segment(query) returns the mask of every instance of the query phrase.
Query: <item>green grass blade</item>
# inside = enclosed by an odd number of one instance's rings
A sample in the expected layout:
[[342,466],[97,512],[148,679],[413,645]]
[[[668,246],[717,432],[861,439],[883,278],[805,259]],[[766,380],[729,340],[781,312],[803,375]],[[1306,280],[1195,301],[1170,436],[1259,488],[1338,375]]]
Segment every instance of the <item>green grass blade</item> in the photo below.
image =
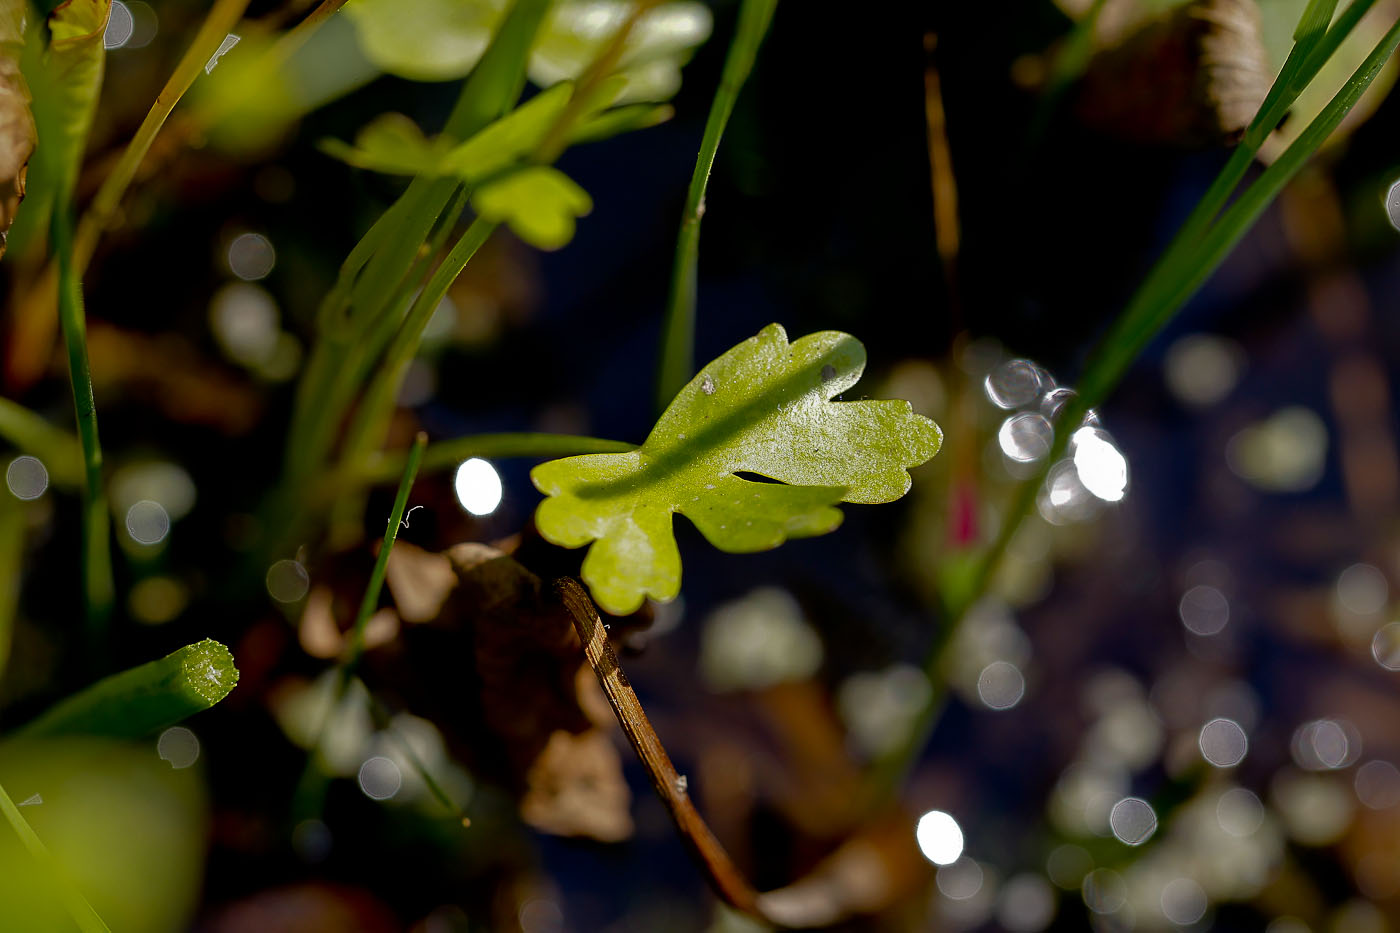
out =
[[83,735],[128,739],[145,737],[215,705],[233,690],[239,675],[230,651],[218,641],[207,639],[178,650],[165,657],[108,677],[60,702],[17,731],[16,735],[25,738],[44,738],[65,735]]
[[1346,84],[1286,151],[1230,206],[1192,251],[1190,263],[1182,274],[1149,291],[1134,307],[1135,313],[1122,315],[1109,331],[1096,354],[1086,366],[1076,401],[1081,408],[1093,408],[1107,396],[1142,349],[1211,275],[1267,207],[1341,123],[1370,86],[1400,44],[1400,21],[1393,25]]
[[105,628],[114,598],[114,585],[110,552],[109,517],[102,485],[102,458],[86,342],[85,316],[81,288],[72,255],[71,217],[65,204],[54,210],[51,223],[52,245],[58,261],[59,277],[59,316],[67,354],[84,469],[83,506],[83,589],[87,620],[91,632],[99,637]]
[[56,886],[63,894],[66,909],[81,933],[110,933],[110,929],[69,879],[20,812],[4,788],[0,785],[0,811],[25,847],[40,866],[54,881]]
[[401,526],[407,501],[418,472],[427,443],[426,433],[419,432],[409,450],[378,555],[347,642],[346,653],[341,665],[340,682],[343,688],[358,666],[364,647],[366,626],[379,601],[390,555]]
[[35,413],[11,400],[0,398],[0,437],[24,453],[34,456],[43,462],[53,484],[65,486],[76,486],[82,484],[84,475],[82,453],[79,442],[74,436],[52,425]]
[[694,373],[694,336],[696,324],[696,288],[700,227],[707,184],[721,139],[742,87],[750,72],[777,5],[777,0],[744,0],[739,15],[738,29],[725,61],[721,78],[707,120],[683,212],[664,317],[657,386],[656,411],[662,411]]

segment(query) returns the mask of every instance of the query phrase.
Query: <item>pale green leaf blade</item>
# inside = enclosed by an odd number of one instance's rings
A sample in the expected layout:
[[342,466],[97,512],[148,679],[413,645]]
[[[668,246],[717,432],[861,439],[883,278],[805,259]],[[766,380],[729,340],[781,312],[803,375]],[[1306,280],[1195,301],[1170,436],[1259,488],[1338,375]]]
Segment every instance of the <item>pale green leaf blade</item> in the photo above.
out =
[[452,80],[466,75],[480,60],[507,5],[503,0],[350,0],[343,10],[356,26],[365,56],[383,71],[411,80],[430,82]]
[[[707,6],[694,0],[677,0],[656,5],[639,17],[626,42],[618,73],[626,80],[619,99],[625,102],[661,102],[673,96],[680,86],[680,69],[695,48],[709,37],[714,20]],[[627,0],[565,0],[555,5],[530,58],[530,78],[538,84],[548,85],[560,80],[577,78],[587,68],[631,14],[634,4]]]
[[573,82],[562,82],[541,92],[505,116],[497,120],[451,151],[443,161],[443,172],[460,175],[464,180],[473,181],[509,167],[536,149],[569,103],[573,90]]
[[33,44],[27,45],[24,62],[25,74],[33,94],[33,111],[40,143],[35,154],[41,169],[42,181],[48,181],[60,192],[72,191],[101,88],[105,57],[103,38],[110,10],[110,0],[70,0],[56,8],[48,20],[51,40],[46,55],[32,55]]
[[329,155],[358,168],[394,175],[438,174],[442,156],[411,119],[401,114],[390,113],[381,115],[360,130],[353,146],[334,139],[323,140],[319,147]]
[[[668,601],[679,593],[680,560],[671,527],[672,513],[688,516],[713,545],[729,552],[768,550],[788,539],[830,532],[842,521],[837,502],[876,503],[899,499],[911,485],[908,469],[929,460],[941,446],[941,430],[902,401],[832,401],[858,381],[865,365],[864,347],[850,335],[821,331],[789,344],[783,328],[775,323],[706,366],[675,398],[640,449],[626,453],[585,455],[544,463],[532,472],[533,483],[548,496],[535,515],[543,537],[566,548],[592,544],[582,572],[600,606],[616,615],[634,611],[646,596]],[[778,481],[767,484],[744,478],[744,472]]]
[[473,195],[472,204],[481,217],[496,222],[505,222],[523,240],[541,249],[549,250],[561,248],[573,237],[576,218],[592,210],[592,200],[586,192],[561,172],[550,167],[535,166],[527,168],[485,185]]

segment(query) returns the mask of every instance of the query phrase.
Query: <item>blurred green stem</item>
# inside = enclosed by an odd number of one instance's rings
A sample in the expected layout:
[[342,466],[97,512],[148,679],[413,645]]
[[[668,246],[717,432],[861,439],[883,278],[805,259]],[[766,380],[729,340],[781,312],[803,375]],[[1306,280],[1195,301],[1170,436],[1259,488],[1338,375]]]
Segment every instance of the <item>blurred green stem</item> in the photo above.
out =
[[696,320],[698,249],[707,184],[722,136],[743,85],[751,71],[759,48],[775,11],[777,0],[744,0],[740,10],[737,33],[726,58],[720,82],[709,113],[683,211],[664,316],[657,386],[656,409],[661,412],[694,374],[694,343]]
[[240,677],[229,649],[217,641],[208,639],[182,648],[158,660],[112,675],[58,703],[14,733],[20,738],[46,738],[63,735],[83,735],[122,739],[145,737],[213,706],[231,692]]
[[93,647],[99,648],[114,597],[114,587],[110,550],[108,510],[102,487],[102,459],[86,343],[85,315],[81,289],[72,253],[71,220],[66,197],[58,199],[51,221],[52,248],[58,262],[59,286],[59,315],[66,347],[84,468],[83,511],[83,590],[88,624],[95,641]]
[[110,933],[110,929],[68,877],[66,872],[58,864],[20,812],[6,790],[0,785],[0,808],[6,820],[34,859],[55,882],[55,886],[62,892],[66,909],[81,933]]
[[74,246],[74,263],[79,275],[85,270],[101,234],[110,225],[122,197],[134,178],[141,163],[172,110],[243,15],[250,0],[216,0],[192,42],[114,167],[104,180],[79,226]]
[[43,462],[53,483],[66,486],[77,485],[84,480],[82,450],[78,441],[74,436],[50,424],[36,413],[9,399],[0,398],[0,436],[24,453],[34,456]]
[[[430,444],[423,455],[422,470],[429,471],[452,468],[468,458],[559,457],[598,453],[620,453],[636,449],[637,445],[626,442],[574,435],[541,433],[505,433],[473,435]],[[404,453],[382,452],[368,457],[358,475],[363,482],[382,482],[400,474],[404,466]]]

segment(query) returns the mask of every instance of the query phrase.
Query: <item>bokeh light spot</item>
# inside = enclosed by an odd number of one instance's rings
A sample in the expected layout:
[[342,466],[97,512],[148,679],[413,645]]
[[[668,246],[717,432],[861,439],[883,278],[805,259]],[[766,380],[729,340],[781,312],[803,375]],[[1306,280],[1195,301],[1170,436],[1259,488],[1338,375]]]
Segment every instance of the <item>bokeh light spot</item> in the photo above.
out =
[[174,770],[191,767],[197,760],[200,753],[200,744],[196,735],[186,727],[175,726],[162,731],[157,742],[157,753],[160,758],[168,762]]
[[121,48],[129,43],[132,37],[134,29],[134,19],[130,8],[121,0],[112,0],[110,7],[107,25],[103,37],[103,44],[105,49],[110,50]]
[[125,515],[125,525],[131,538],[139,544],[148,545],[158,544],[168,535],[171,523],[169,515],[160,503],[150,500],[140,500],[130,506]]
[[920,818],[916,827],[916,840],[923,855],[934,864],[942,866],[950,865],[958,860],[962,853],[964,842],[962,831],[953,817],[948,813],[936,810],[926,812]]
[[274,600],[284,603],[294,603],[306,596],[310,586],[309,576],[304,566],[297,561],[283,559],[272,564],[266,575],[265,582],[268,593]]
[[363,793],[372,799],[381,800],[392,798],[402,786],[402,773],[398,765],[392,759],[381,756],[375,756],[364,760],[358,772],[358,783]]
[[237,277],[246,281],[255,281],[265,278],[274,268],[276,260],[275,250],[270,240],[262,234],[249,232],[236,236],[229,245],[226,258],[230,271]]
[[454,489],[461,507],[472,515],[479,516],[489,515],[496,510],[502,500],[503,490],[499,474],[487,460],[472,457],[458,467],[454,477]]
[[1199,734],[1198,743],[1203,756],[1210,764],[1220,768],[1232,767],[1239,764],[1245,757],[1248,747],[1248,739],[1242,727],[1231,719],[1217,718],[1205,724]]
[[6,473],[7,487],[13,495],[22,500],[33,500],[42,495],[49,485],[49,474],[43,463],[37,458],[25,455],[16,458],[9,463]]
[[1157,826],[1157,818],[1154,810],[1148,802],[1140,798],[1128,797],[1117,802],[1110,811],[1109,824],[1114,836],[1126,844],[1134,846],[1142,844],[1154,834]]

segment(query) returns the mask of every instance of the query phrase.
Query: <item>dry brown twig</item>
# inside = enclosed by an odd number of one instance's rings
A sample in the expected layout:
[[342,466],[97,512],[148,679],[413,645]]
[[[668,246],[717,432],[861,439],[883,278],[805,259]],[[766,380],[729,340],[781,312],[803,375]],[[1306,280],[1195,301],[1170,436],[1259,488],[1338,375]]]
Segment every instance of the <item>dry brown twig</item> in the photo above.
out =
[[753,917],[773,923],[761,907],[759,894],[747,880],[710,829],[687,793],[687,779],[677,772],[618,661],[596,607],[583,587],[574,579],[565,576],[556,582],[555,588],[572,619],[586,656],[627,738],[646,770],[657,795],[666,806],[678,829],[702,867],[716,893],[730,906]]

